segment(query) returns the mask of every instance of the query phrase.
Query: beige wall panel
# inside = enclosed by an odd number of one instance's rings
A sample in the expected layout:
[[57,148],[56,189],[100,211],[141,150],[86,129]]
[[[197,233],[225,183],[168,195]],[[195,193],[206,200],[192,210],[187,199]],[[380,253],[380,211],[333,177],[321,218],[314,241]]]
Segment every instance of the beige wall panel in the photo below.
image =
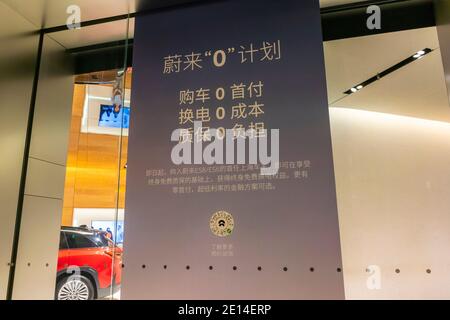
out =
[[32,136],[23,213],[21,224],[17,263],[13,294],[13,299],[54,299],[56,273],[56,264],[58,253],[60,225],[62,216],[65,170],[69,138],[73,85],[71,64],[63,47],[50,38],[46,36],[44,41]]
[[72,71],[70,67],[71,62],[61,46],[50,38],[46,36],[44,41],[43,54],[40,73],[41,75],[39,83],[36,103],[35,116],[33,124],[33,132],[31,144],[30,156],[35,158],[42,159],[62,165],[66,165],[67,153],[67,145],[69,138],[69,132],[72,109],[73,83],[73,78]]
[[61,199],[63,198],[64,190],[65,173],[66,169],[65,166],[57,165],[36,159],[30,158],[28,165],[27,183],[26,184],[25,194],[46,197]]
[[[341,237],[346,297],[350,299],[450,299],[450,231],[450,124],[446,123],[345,108],[330,108]],[[381,273],[380,289],[371,290],[365,285],[370,275],[365,269],[372,265],[379,266]],[[400,273],[394,272],[398,268]]]
[[24,203],[23,215],[16,270],[16,275],[13,296],[13,300],[32,299],[44,300],[53,299],[55,291],[58,247],[59,247],[60,223],[62,207],[62,201],[58,200],[31,196],[25,196]]
[[0,152],[2,159],[0,170],[0,201],[1,205],[0,212],[0,300],[5,300],[9,273],[8,261],[10,261],[19,190],[28,113],[30,103],[39,36],[31,33],[35,29],[31,24],[0,1],[0,39],[1,43],[0,58],[0,111],[2,115],[0,119]]

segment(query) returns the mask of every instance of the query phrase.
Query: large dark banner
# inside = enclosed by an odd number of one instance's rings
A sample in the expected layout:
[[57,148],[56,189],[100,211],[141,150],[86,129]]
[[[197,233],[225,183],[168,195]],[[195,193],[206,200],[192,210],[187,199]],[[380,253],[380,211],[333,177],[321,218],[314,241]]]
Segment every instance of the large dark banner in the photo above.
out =
[[339,234],[319,8],[319,1],[278,0],[268,1],[222,1],[137,17],[134,47],[134,70],[128,163],[125,229],[125,264],[122,291],[123,299],[339,299],[344,297]]
[[447,89],[450,102],[450,0],[434,0],[434,5],[436,18],[437,28],[439,40],[440,50],[442,58],[445,76],[447,84]]

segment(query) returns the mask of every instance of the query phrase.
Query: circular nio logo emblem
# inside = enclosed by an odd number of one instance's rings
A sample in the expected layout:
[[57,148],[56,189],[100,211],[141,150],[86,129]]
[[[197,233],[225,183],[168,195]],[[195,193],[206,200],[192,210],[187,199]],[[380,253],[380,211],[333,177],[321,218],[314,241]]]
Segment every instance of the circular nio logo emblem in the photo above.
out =
[[233,216],[229,213],[225,211],[217,211],[217,212],[213,214],[210,220],[210,228],[213,234],[220,237],[225,237],[231,235],[233,231],[234,227],[234,221]]

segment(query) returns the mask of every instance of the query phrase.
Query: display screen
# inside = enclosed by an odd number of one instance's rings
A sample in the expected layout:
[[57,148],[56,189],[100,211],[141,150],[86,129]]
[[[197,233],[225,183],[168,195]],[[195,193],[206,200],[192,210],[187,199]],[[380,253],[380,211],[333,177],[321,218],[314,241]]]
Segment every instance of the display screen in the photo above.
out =
[[99,123],[99,127],[117,128],[121,128],[128,129],[129,127],[130,111],[130,107],[121,107],[118,111],[114,110],[114,105],[101,105],[100,108]]

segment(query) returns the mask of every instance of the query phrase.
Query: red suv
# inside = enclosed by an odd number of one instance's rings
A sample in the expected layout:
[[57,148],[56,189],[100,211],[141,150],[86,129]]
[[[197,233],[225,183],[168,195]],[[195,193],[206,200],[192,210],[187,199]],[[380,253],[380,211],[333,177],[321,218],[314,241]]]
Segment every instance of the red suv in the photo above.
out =
[[55,300],[89,300],[102,298],[117,292],[120,288],[121,279],[122,249],[116,246],[110,238],[107,232],[87,228],[69,227],[62,227],[60,239],[60,244],[58,261]]

